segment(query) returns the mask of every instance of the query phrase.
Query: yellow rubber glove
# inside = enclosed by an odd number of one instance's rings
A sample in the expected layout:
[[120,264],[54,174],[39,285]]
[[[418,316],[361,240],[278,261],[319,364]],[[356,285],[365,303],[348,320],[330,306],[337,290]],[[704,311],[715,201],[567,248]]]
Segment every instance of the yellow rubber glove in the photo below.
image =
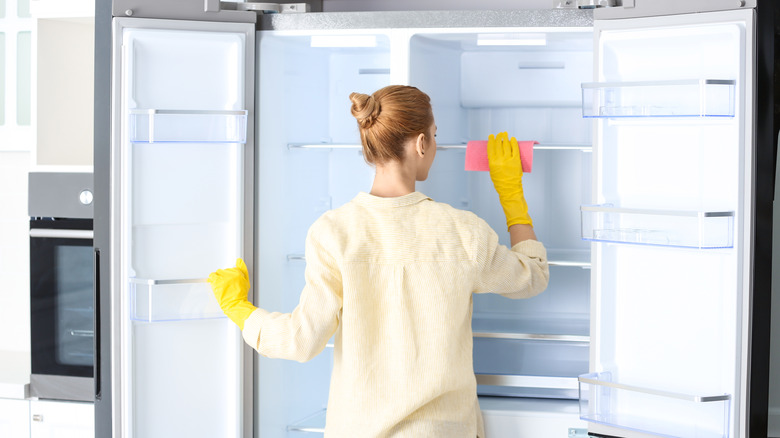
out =
[[220,269],[210,274],[208,278],[216,298],[224,313],[243,330],[244,322],[256,308],[247,299],[250,286],[246,264],[240,257],[236,263],[236,268]]
[[524,224],[533,225],[524,196],[522,184],[522,165],[517,141],[513,136],[510,140],[506,131],[494,136],[490,134],[487,145],[487,152],[491,179],[498,195],[507,220],[507,227],[517,224]]

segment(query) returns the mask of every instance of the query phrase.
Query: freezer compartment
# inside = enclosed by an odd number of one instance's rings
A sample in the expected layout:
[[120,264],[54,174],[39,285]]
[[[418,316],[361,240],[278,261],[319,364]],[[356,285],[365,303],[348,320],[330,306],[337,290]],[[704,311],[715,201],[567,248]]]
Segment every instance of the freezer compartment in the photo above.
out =
[[642,82],[582,83],[582,113],[585,118],[662,117],[735,117],[735,80],[701,79],[694,80],[650,81]]
[[584,374],[579,377],[580,405],[580,417],[587,421],[670,437],[724,438],[729,436],[729,417],[731,396],[729,394],[697,395],[665,391],[614,382],[610,372]]
[[131,319],[138,321],[145,321],[149,322],[217,318],[225,317],[206,279],[187,279],[161,280],[130,278]]
[[593,241],[707,249],[733,247],[734,223],[734,211],[686,211],[619,208],[609,204],[581,206],[582,230],[582,239]]
[[130,113],[130,141],[144,143],[169,142],[246,143],[247,110],[233,111],[166,110],[156,109],[132,109]]

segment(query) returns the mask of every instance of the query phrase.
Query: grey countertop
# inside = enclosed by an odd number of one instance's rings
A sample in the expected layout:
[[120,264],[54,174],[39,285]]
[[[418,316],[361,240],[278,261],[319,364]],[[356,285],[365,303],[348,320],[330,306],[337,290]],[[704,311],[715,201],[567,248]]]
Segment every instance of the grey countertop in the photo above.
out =
[[0,398],[21,399],[28,398],[29,393],[30,371],[30,356],[29,352],[4,351],[0,351]]
[[421,28],[496,27],[593,27],[593,14],[591,10],[569,9],[550,9],[544,10],[461,11],[407,11],[308,13],[304,14],[267,14],[258,16],[258,30],[300,30],[392,28]]

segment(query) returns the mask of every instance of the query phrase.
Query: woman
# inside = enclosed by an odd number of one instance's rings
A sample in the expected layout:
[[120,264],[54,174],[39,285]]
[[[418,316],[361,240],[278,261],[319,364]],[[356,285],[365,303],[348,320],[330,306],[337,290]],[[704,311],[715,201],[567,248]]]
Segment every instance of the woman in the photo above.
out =
[[435,127],[429,96],[412,86],[388,86],[369,95],[351,93],[352,113],[358,121],[365,160],[377,168],[370,194],[362,192],[345,205],[325,213],[311,226],[306,241],[306,282],[299,304],[291,314],[270,313],[254,307],[246,298],[249,285],[246,267],[240,259],[237,267],[212,273],[209,280],[224,311],[242,330],[245,341],[264,356],[305,361],[319,354],[335,333],[334,358],[326,421],[325,437],[484,437],[472,361],[472,294],[492,292],[512,298],[528,298],[545,290],[549,276],[545,248],[536,240],[521,185],[522,170],[516,140],[505,133],[489,137],[488,150],[491,176],[505,212],[513,249],[498,244],[498,235],[478,216],[434,201],[415,190],[415,183],[426,179],[436,153]]

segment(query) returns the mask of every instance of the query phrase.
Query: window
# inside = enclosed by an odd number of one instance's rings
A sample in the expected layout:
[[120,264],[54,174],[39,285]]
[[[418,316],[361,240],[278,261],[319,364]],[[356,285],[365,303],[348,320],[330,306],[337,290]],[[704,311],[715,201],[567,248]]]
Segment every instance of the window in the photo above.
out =
[[34,85],[33,66],[34,53],[33,46],[33,23],[30,12],[30,0],[0,0],[0,150],[31,150],[34,141],[33,118],[33,89]]

